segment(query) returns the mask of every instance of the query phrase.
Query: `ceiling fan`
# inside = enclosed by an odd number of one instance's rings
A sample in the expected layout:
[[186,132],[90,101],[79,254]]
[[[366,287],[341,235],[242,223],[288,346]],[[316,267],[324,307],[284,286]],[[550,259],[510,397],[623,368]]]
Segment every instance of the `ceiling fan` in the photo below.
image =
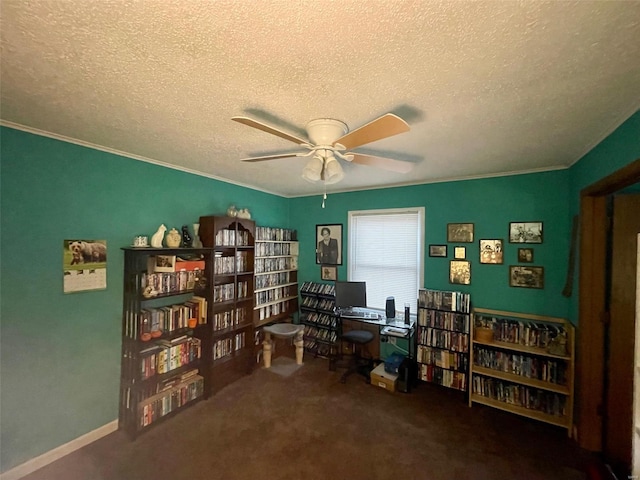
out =
[[413,164],[409,162],[348,151],[369,143],[409,131],[411,127],[402,119],[390,112],[350,132],[346,124],[339,120],[324,118],[312,120],[305,125],[308,139],[300,138],[271,126],[250,118],[241,116],[232,117],[232,120],[296,143],[308,151],[300,152],[286,153],[241,159],[246,162],[257,162],[292,157],[312,157],[303,170],[302,177],[306,180],[312,182],[322,181],[326,184],[336,183],[343,179],[344,173],[338,159],[358,164],[372,166],[395,172],[406,173],[413,169]]

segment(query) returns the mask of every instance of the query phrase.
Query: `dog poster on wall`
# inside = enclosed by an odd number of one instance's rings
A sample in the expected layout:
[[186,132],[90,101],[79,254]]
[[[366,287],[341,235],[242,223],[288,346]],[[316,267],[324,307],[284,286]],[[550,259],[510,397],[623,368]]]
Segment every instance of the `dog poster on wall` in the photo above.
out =
[[106,289],[106,277],[107,251],[106,240],[63,240],[63,275],[64,293],[71,293],[94,290],[101,290]]

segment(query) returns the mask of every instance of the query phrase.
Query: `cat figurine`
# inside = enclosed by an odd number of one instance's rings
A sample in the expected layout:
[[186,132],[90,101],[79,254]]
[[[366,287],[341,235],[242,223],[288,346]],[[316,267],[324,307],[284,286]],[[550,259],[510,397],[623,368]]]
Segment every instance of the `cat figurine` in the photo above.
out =
[[161,224],[157,231],[153,235],[151,238],[151,246],[155,248],[162,248],[163,246],[163,242],[165,233],[167,229],[167,227],[163,224]]

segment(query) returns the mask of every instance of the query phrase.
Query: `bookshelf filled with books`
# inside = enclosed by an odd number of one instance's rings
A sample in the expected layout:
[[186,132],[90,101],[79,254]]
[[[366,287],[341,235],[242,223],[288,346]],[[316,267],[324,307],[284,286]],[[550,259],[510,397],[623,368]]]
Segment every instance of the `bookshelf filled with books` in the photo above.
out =
[[304,350],[317,356],[328,358],[337,353],[338,320],[335,314],[335,288],[333,284],[312,282],[304,282],[300,289],[301,300],[300,311],[300,321],[304,326]]
[[460,292],[420,289],[418,293],[418,321],[416,358],[418,363],[420,380],[467,392],[468,388],[469,357],[471,318],[470,307],[470,294]]
[[209,275],[213,259],[212,250],[204,248],[131,248],[124,248],[124,282],[122,332],[122,354],[119,417],[119,427],[135,438],[141,432],[210,394],[205,379],[207,375],[207,347],[210,343],[209,321],[210,317]]
[[297,279],[298,257],[298,244],[295,230],[258,226],[256,230],[255,253],[255,289],[254,326],[259,327],[266,324],[292,318],[298,307],[298,283]]
[[224,216],[201,216],[200,221],[199,236],[203,245],[213,249],[214,253],[210,292],[212,296],[211,309],[211,357],[210,372],[207,381],[214,393],[252,371],[253,367],[253,354],[254,274],[255,223],[251,220]]
[[475,308],[473,325],[474,329],[470,364],[471,378],[470,407],[474,403],[486,405],[565,428],[570,436],[572,435],[575,361],[574,348],[575,333],[573,325],[565,319],[539,315]]

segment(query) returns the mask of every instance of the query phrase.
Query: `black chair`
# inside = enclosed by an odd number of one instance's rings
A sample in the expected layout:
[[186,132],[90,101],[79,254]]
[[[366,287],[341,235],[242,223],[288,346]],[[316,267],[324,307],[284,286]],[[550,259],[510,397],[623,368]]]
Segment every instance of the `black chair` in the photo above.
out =
[[[346,383],[347,378],[353,373],[357,373],[364,376],[367,382],[370,383],[370,373],[373,368],[373,359],[368,353],[366,346],[376,337],[372,332],[363,330],[351,330],[341,335],[340,341],[348,344],[351,353],[348,357],[345,365],[337,365],[336,361],[334,360],[331,370],[335,370],[338,366],[347,368],[340,380],[342,383]],[[342,353],[340,356],[343,357]]]

